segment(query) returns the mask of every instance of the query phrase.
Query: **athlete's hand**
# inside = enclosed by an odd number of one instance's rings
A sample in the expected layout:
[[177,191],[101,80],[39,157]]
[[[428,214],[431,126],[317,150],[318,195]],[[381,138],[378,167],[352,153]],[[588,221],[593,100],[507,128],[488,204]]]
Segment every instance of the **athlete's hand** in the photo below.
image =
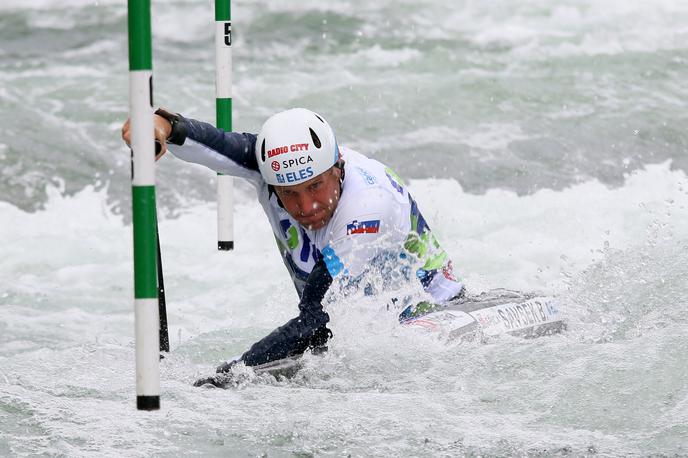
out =
[[[154,133],[156,145],[156,161],[162,157],[167,152],[167,140],[172,132],[172,127],[169,121],[158,115],[154,115]],[[121,130],[121,134],[122,138],[129,147],[131,143],[131,136],[130,119],[127,119]]]
[[242,362],[240,357],[235,357],[217,367],[216,374],[209,377],[199,379],[195,381],[194,386],[197,387],[213,387],[226,388],[231,386],[235,386],[241,381],[244,376],[238,375],[232,372],[233,367]]
[[227,361],[221,365],[216,368],[216,373],[225,373],[230,372],[233,367],[241,362],[242,362],[240,357],[236,357]]

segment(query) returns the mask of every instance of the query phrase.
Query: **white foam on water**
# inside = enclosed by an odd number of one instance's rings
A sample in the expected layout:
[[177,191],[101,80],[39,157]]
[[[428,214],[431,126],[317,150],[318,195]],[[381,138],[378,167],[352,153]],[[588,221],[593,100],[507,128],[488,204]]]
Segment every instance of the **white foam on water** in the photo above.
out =
[[[424,215],[473,292],[500,286],[560,294],[568,303],[572,327],[566,334],[529,341],[506,337],[483,344],[449,345],[419,330],[400,329],[382,303],[359,295],[331,307],[334,338],[326,358],[307,357],[306,369],[291,382],[259,378],[232,390],[198,390],[190,382],[296,314],[297,299],[259,206],[242,194],[236,209],[236,251],[219,254],[215,248],[215,213],[213,204],[190,202],[176,218],[160,221],[172,354],[162,362],[163,411],[155,414],[134,411],[134,381],[131,228],[109,210],[105,191],[85,190],[69,198],[52,189],[45,211],[27,214],[6,203],[0,204],[0,237],[11,242],[2,247],[2,332],[0,404],[11,410],[0,421],[6,433],[0,443],[16,454],[52,453],[83,457],[92,453],[131,456],[179,453],[192,448],[202,454],[248,453],[457,454],[472,453],[518,454],[537,449],[586,451],[589,446],[604,454],[647,453],[658,450],[678,450],[680,426],[674,419],[687,416],[676,358],[661,357],[679,340],[683,315],[662,304],[664,294],[687,298],[686,286],[674,283],[673,289],[649,289],[641,297],[628,292],[628,303],[608,297],[596,312],[594,302],[615,286],[623,296],[624,282],[602,281],[613,273],[631,282],[640,271],[647,282],[671,284],[671,263],[686,260],[688,184],[685,174],[664,163],[650,166],[627,177],[623,187],[610,189],[593,180],[556,192],[544,189],[526,197],[496,189],[481,195],[466,194],[453,180],[415,180],[409,185]],[[648,382],[657,388],[628,404],[621,386],[636,394]],[[647,412],[658,402],[670,410],[654,421]],[[652,312],[664,318],[662,327],[641,319]],[[610,319],[607,331],[598,333],[599,317]],[[650,253],[640,268],[635,252]],[[657,376],[637,376],[650,366]],[[636,362],[628,353],[646,355]]]
[[682,171],[671,171],[668,163],[647,166],[643,171],[628,175],[624,187],[612,189],[596,181],[585,182],[560,192],[544,189],[526,197],[521,197],[512,192],[495,189],[479,196],[462,193],[460,185],[454,180],[429,180],[413,181],[410,188],[432,227],[436,225],[439,238],[454,258],[456,270],[467,274],[469,287],[473,282],[485,283],[480,278],[491,278],[486,286],[490,288],[502,286],[520,289],[546,289],[560,292],[566,285],[566,274],[574,274],[604,258],[606,249],[626,250],[646,243],[651,238],[672,237],[678,240],[688,238],[688,207],[686,178]]
[[[455,144],[468,146],[471,159],[476,161],[497,160],[499,154],[504,154],[512,143],[533,138],[535,136],[524,133],[520,126],[514,123],[486,123],[468,128],[441,126],[422,126],[399,133],[378,136],[374,141],[367,141],[365,145],[367,150],[380,151],[389,151],[397,149],[405,149],[422,152],[427,151],[427,145],[438,144],[447,145],[448,148],[455,148]],[[452,164],[446,164],[446,168],[452,168]]]
[[384,49],[376,45],[357,52],[350,56],[351,62],[359,60],[364,60],[369,62],[372,67],[394,67],[417,60],[422,55],[421,52],[415,49],[404,48],[400,49]]
[[62,8],[74,8],[90,6],[109,5],[117,5],[122,3],[117,0],[8,0],[0,3],[0,10],[34,10],[38,11],[45,10],[52,10]]
[[[216,252],[214,204],[183,200],[190,183],[207,183],[205,176],[190,182],[163,162],[159,175],[179,181],[173,195],[182,197],[177,218],[160,221],[172,353],[162,363],[163,411],[156,413],[135,412],[131,228],[108,206],[126,186],[126,153],[111,172],[122,180],[107,193],[89,188],[69,197],[51,188],[44,210],[30,214],[0,203],[0,285],[0,455],[141,456],[195,453],[205,456],[323,454],[404,456],[649,455],[653,453],[685,455],[688,364],[679,349],[688,347],[686,175],[665,163],[645,166],[614,188],[590,180],[556,191],[542,189],[529,196],[494,188],[498,178],[485,178],[485,195],[469,194],[454,180],[415,180],[409,185],[425,216],[472,292],[501,287],[558,294],[570,326],[565,334],[528,341],[506,337],[481,343],[449,344],[420,330],[400,328],[382,300],[353,296],[330,307],[334,337],[325,358],[307,357],[306,368],[290,382],[256,377],[232,390],[197,390],[190,383],[295,315],[297,298],[260,209],[250,196],[238,194],[236,252]],[[438,142],[469,147],[472,160],[500,158],[499,168],[511,173],[538,163],[505,155],[514,143],[537,140],[543,131],[582,148],[568,152],[591,160],[570,166],[585,176],[647,161],[665,141],[679,162],[681,117],[665,110],[679,107],[681,53],[665,53],[685,46],[687,3],[674,1],[536,2],[521,3],[429,2],[399,6],[388,2],[279,2],[265,0],[236,6],[236,99],[253,132],[268,114],[296,103],[330,111],[344,139],[383,153],[408,144],[423,149]],[[110,156],[126,106],[126,71],[125,4],[119,1],[53,0],[11,0],[0,3],[0,10],[17,16],[39,35],[8,36],[10,59],[0,94],[15,107],[40,99],[41,112],[18,110],[0,149],[0,157],[66,165],[56,173],[76,190],[92,179],[88,167],[94,151]],[[192,1],[153,2],[158,103],[212,118],[212,27],[203,26],[210,10]],[[52,153],[27,159],[26,149],[46,139],[25,134],[25,119],[45,121]],[[49,28],[68,38],[71,48],[33,55]],[[536,180],[560,173],[554,161],[543,165],[524,189],[540,189]],[[282,24],[311,23],[293,41]],[[100,124],[88,114],[94,107],[111,115]],[[533,115],[572,121],[541,126]],[[625,150],[621,165],[605,140]],[[26,204],[43,188],[28,185]],[[81,60],[102,53],[95,68]],[[32,167],[22,179],[30,182],[41,169]],[[76,144],[89,151],[74,163]],[[71,109],[87,121],[60,116]],[[589,120],[600,128],[577,130]],[[28,143],[11,141],[15,131]],[[413,153],[397,162],[419,160]],[[183,59],[160,57],[181,52]],[[73,24],[75,35],[62,31]]]
[[[519,59],[538,59],[555,56],[560,57],[618,54],[631,51],[640,52],[653,52],[664,50],[682,49],[685,35],[688,31],[684,25],[688,10],[685,3],[670,0],[650,3],[639,1],[578,2],[574,5],[564,5],[555,6],[545,1],[505,5],[504,9],[496,9],[493,4],[467,3],[465,8],[454,8],[442,18],[442,29],[456,31],[476,45],[487,49],[503,47],[510,48]],[[642,29],[633,28],[632,24],[643,23]]]

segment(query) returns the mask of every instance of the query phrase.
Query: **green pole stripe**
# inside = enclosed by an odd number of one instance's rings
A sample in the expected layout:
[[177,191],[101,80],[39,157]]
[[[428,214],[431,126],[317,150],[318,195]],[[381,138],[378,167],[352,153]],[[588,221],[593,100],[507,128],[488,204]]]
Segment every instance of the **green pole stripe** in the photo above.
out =
[[134,251],[134,291],[136,299],[158,298],[157,288],[157,238],[155,229],[156,219],[156,209],[155,186],[132,186],[133,219]]
[[128,16],[129,50],[129,70],[152,70],[152,64],[151,25],[150,0],[128,0]]
[[227,132],[232,132],[232,98],[217,98],[216,101],[216,126],[221,129]]
[[215,21],[226,21],[231,20],[231,0],[215,0]]

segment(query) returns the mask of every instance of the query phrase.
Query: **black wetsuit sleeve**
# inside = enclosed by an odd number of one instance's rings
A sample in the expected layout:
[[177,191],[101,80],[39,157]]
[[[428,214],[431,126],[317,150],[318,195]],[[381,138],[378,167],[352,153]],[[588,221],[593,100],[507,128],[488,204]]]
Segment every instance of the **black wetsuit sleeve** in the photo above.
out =
[[237,165],[250,170],[257,171],[258,166],[254,151],[257,135],[250,133],[227,132],[207,123],[177,115],[178,119],[167,142],[184,147],[187,140],[200,144],[213,151],[229,159]]
[[309,348],[322,347],[332,334],[326,325],[329,321],[329,315],[323,310],[322,301],[332,282],[332,278],[322,258],[320,258],[309,275],[299,305],[300,314],[252,346],[241,358],[247,366],[259,365],[272,361],[302,354]]

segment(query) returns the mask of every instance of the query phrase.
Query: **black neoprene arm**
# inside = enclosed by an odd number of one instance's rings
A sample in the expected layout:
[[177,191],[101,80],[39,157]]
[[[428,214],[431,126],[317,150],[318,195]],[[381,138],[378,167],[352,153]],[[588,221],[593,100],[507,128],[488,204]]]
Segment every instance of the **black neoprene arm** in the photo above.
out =
[[167,112],[161,112],[172,125],[172,130],[167,142],[177,145],[183,145],[189,139],[196,141],[250,170],[258,170],[257,160],[254,153],[257,134],[232,132],[226,132],[208,123],[185,117],[179,114],[171,114]]
[[321,256],[316,263],[306,282],[299,306],[300,313],[297,317],[292,319],[252,346],[240,359],[247,365],[253,366],[301,354],[310,348],[323,346],[331,335],[330,330],[325,326],[329,321],[329,315],[323,310],[322,301],[332,282],[332,278]]

